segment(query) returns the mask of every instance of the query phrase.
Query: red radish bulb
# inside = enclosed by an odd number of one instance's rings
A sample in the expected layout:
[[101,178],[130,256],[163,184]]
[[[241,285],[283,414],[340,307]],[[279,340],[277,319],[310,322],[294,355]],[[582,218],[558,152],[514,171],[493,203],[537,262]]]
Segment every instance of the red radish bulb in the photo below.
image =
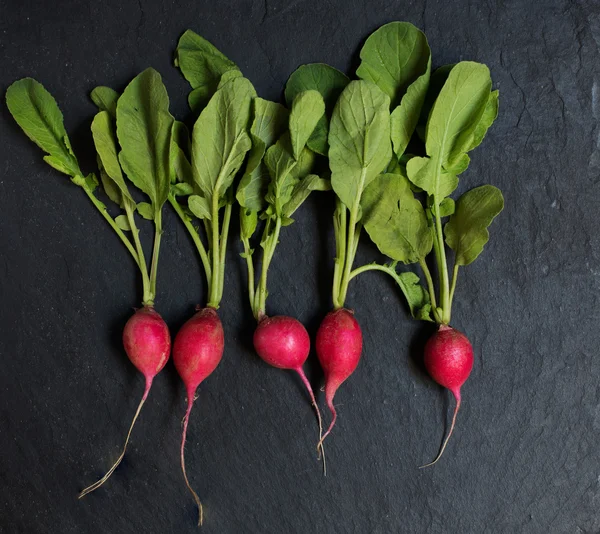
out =
[[123,342],[126,353],[130,360],[145,377],[145,389],[140,403],[135,414],[127,435],[124,447],[120,456],[104,477],[82,491],[78,496],[81,498],[98,488],[111,476],[124,457],[133,427],[148,396],[154,377],[162,370],[169,358],[171,347],[171,341],[168,327],[160,315],[156,312],[152,306],[145,306],[140,309],[127,321],[123,333]]
[[344,308],[330,311],[322,322],[317,333],[316,342],[316,352],[324,372],[325,384],[325,398],[332,415],[332,420],[328,429],[321,439],[321,443],[329,435],[335,424],[337,415],[333,402],[334,397],[338,388],[354,371],[359,363],[362,350],[362,331],[352,311]]
[[461,403],[460,389],[470,375],[473,365],[473,352],[472,345],[464,334],[442,323],[437,331],[428,341],[425,347],[425,357],[424,361],[426,369],[435,382],[451,391],[455,398],[456,404],[449,433],[444,441],[439,453],[434,461],[423,466],[427,467],[436,463],[442,455],[455,426],[456,419]]
[[321,439],[322,431],[322,424],[321,415],[311,386],[302,368],[308,357],[310,350],[310,338],[304,326],[297,320],[291,317],[283,316],[266,317],[265,315],[260,321],[255,331],[253,340],[255,349],[261,359],[270,365],[281,369],[292,370],[297,372],[308,392],[317,416],[319,428],[319,439]]
[[255,349],[259,356],[268,364],[281,369],[296,370],[300,369],[305,362],[310,352],[310,339],[304,326],[297,320],[291,317],[283,316],[276,316],[272,317],[266,317],[260,321],[255,331],[253,340]]
[[203,513],[202,505],[198,496],[190,485],[186,472],[184,454],[188,423],[197,387],[205,379],[213,372],[221,360],[224,347],[224,331],[216,309],[209,307],[200,310],[183,325],[176,336],[173,347],[173,359],[177,371],[184,383],[187,395],[187,408],[183,422],[183,429],[181,447],[181,466],[186,485],[194,498],[199,510],[199,516],[198,525],[202,525]]

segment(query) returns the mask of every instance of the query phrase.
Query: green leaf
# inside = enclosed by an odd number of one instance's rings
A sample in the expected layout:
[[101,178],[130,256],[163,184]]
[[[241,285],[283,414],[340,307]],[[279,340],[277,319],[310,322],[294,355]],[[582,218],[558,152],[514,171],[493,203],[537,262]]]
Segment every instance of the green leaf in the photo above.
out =
[[414,319],[431,321],[430,313],[431,307],[428,293],[421,284],[418,276],[412,272],[403,272],[398,274],[398,280],[396,280],[402,291],[408,303],[411,314]]
[[300,155],[300,158],[296,161],[296,165],[290,169],[290,176],[296,180],[300,180],[306,177],[311,171],[313,167],[316,157],[314,152],[307,148],[304,148]]
[[92,90],[90,96],[95,105],[99,108],[100,111],[107,111],[113,119],[116,117],[116,108],[119,95],[116,91],[109,87],[99,86]]
[[309,90],[317,90],[324,99],[326,110],[325,116],[321,117],[307,142],[307,146],[316,153],[327,156],[328,142],[329,120],[340,94],[350,81],[345,74],[330,66],[322,63],[314,63],[301,66],[291,75],[286,84],[285,91],[286,102],[290,108],[294,100],[299,93]]
[[425,140],[425,135],[426,125],[432,108],[451,71],[455,64],[448,64],[438,68],[431,74],[428,89],[421,111],[417,132],[423,141]]
[[178,181],[182,183],[177,185],[187,184],[193,191],[194,183],[192,167],[188,157],[191,152],[191,143],[187,127],[181,121],[174,121],[172,127],[170,151],[170,159],[172,168],[171,173],[171,183]]
[[448,197],[443,199],[439,206],[440,217],[447,217],[451,215],[455,212],[455,203],[453,199]]
[[171,141],[171,131],[174,119],[169,111],[169,98],[159,73],[150,67],[134,78],[126,88],[117,103],[117,136],[122,149],[119,155],[121,165],[130,181],[149,197],[155,212],[159,211],[168,197],[171,173],[170,149]]
[[256,229],[258,221],[257,212],[253,210],[247,209],[241,209],[240,212],[241,236],[242,239],[250,239],[254,233]]
[[115,218],[115,222],[120,229],[124,231],[131,231],[131,228],[128,220],[126,216],[124,215],[120,215]]
[[104,169],[100,158],[97,154],[97,163],[99,170],[102,187],[109,199],[120,207],[124,207],[123,202],[121,191],[112,179],[108,175]]
[[418,123],[429,84],[431,65],[431,52],[424,33],[408,22],[392,22],[381,27],[368,38],[360,53],[362,62],[356,72],[359,77],[377,84],[390,98],[393,111],[391,115],[391,135],[395,154],[398,159],[402,156]]
[[193,194],[193,187],[187,183],[183,182],[172,185],[171,192],[174,196],[188,196]]
[[407,178],[399,174],[382,174],[373,180],[371,184],[365,189],[361,202],[363,213],[363,224],[370,237],[382,253],[395,260],[407,264],[415,263],[424,258],[431,250],[433,243],[425,211],[420,201],[415,198]]
[[231,80],[236,78],[243,77],[243,75],[241,71],[236,68],[231,70],[226,71],[222,74],[218,84],[217,89],[221,89],[220,88]]
[[290,200],[283,206],[283,216],[288,218],[292,216],[293,214],[308,197],[312,191],[327,191],[331,189],[331,185],[329,181],[325,180],[314,174],[309,174],[295,184]]
[[207,199],[201,196],[197,195],[191,195],[188,200],[188,205],[190,210],[197,218],[211,220],[211,208],[209,203]]
[[[118,148],[117,141],[112,120],[108,111],[100,111],[94,118],[91,125],[91,129],[94,142],[98,156],[102,164],[102,169],[107,177],[111,180],[118,189],[123,197],[133,201],[124,179],[118,157]],[[105,177],[101,174],[104,184],[106,185]],[[107,191],[108,196],[113,200],[110,193]]]
[[426,141],[427,154],[431,156],[435,153],[443,166],[456,160],[472,146],[473,134],[486,108],[489,97],[491,82],[489,70],[485,65],[472,62],[461,62],[452,69],[433,107],[427,124]]
[[455,252],[455,264],[460,265],[467,265],[474,261],[482,251],[484,246],[489,241],[489,233],[487,229],[495,217],[502,211],[504,204],[502,193],[498,188],[490,185],[485,185],[473,189],[463,194],[459,199],[456,205],[456,210],[445,227],[446,244]]
[[294,159],[298,160],[300,155],[313,131],[318,122],[325,113],[325,104],[323,98],[319,92],[314,90],[300,92],[294,99],[289,119],[290,135]]
[[85,177],[84,182],[85,187],[91,192],[92,192],[98,187],[99,183],[97,178],[94,173],[90,173]]
[[243,77],[243,74],[237,69],[232,69],[223,73],[217,86],[202,86],[192,90],[188,96],[188,103],[190,108],[195,114],[199,114],[217,90],[230,80],[239,77]]
[[223,196],[232,183],[243,162],[246,154],[251,147],[251,141],[247,131],[249,126],[251,103],[256,94],[252,85],[246,78],[240,77],[232,80],[216,92],[200,115],[194,126],[192,136],[192,165],[194,180],[207,199],[212,199],[213,195]]
[[265,207],[265,196],[270,180],[270,176],[268,170],[262,161],[266,151],[286,129],[289,114],[286,108],[279,104],[256,97],[253,101],[254,117],[250,132],[252,146],[245,170],[237,190],[236,197],[241,206],[252,210],[259,211]]
[[374,84],[364,81],[352,81],[341,94],[332,117],[329,135],[329,158],[332,174],[331,181],[332,187],[336,194],[351,211],[353,207],[360,208],[360,198],[364,190],[374,178],[378,176],[387,166],[391,157],[389,98]]
[[264,160],[272,179],[270,183],[266,199],[268,203],[275,207],[275,214],[282,215],[284,206],[291,198],[295,184],[298,181],[291,172],[297,163],[292,153],[292,148],[289,131],[282,135],[275,145],[271,146],[267,151]]
[[473,134],[473,138],[469,148],[470,151],[480,145],[488,130],[498,116],[499,102],[499,91],[496,90],[491,92],[484,111],[479,122],[476,127]]
[[391,115],[391,136],[395,154],[399,159],[403,155],[418,124],[422,107],[426,96],[430,78],[431,58],[429,57],[425,71],[409,86],[400,103],[394,110]]
[[6,100],[10,113],[29,138],[48,154],[45,161],[59,171],[74,177],[81,174],[77,160],[71,149],[67,134],[64,127],[62,114],[55,100],[41,84],[32,78],[25,78],[15,82],[7,89]]
[[153,220],[154,216],[153,211],[151,204],[150,204],[146,202],[139,202],[136,207],[138,212],[141,217],[147,220]]
[[202,102],[208,102],[217,89],[222,76],[226,71],[237,69],[237,66],[209,42],[191,30],[187,30],[180,38],[175,55],[175,65],[179,67],[182,73],[193,89],[197,90],[194,103],[203,107]]
[[408,177],[414,185],[429,194],[441,199],[448,196],[455,190],[458,185],[458,178],[455,174],[439,170],[439,178],[437,182],[437,190],[435,186],[436,168],[436,160],[429,158],[415,157],[408,161],[406,169]]
[[428,158],[412,158],[407,165],[408,178],[416,185],[440,201],[454,190],[458,182],[457,171],[465,170],[468,160],[465,156],[467,151],[471,149],[475,130],[485,110],[489,97],[491,85],[489,70],[485,65],[471,62],[462,62],[453,67],[431,111],[426,130],[426,149]]
[[[399,104],[402,97],[413,82],[425,74],[429,79],[430,59],[431,53],[424,33],[408,22],[392,22],[381,27],[369,36],[360,52],[361,63],[356,73],[359,78],[372,82],[388,95],[393,109]],[[427,82],[424,87],[419,88],[419,98],[424,98]],[[416,111],[417,120],[421,105]]]

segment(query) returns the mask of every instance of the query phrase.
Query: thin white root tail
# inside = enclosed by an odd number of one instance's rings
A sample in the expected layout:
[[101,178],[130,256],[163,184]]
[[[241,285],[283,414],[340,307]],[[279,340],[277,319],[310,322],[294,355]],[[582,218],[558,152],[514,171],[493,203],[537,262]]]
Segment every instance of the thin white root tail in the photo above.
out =
[[119,465],[124,457],[132,431],[136,421],[147,398],[152,381],[147,381],[144,393],[133,419],[127,435],[123,449],[120,455],[116,461],[106,474],[99,480],[86,488],[77,496],[79,500],[88,494],[94,491],[104,484],[110,477]]
[[198,510],[198,527],[202,526],[203,520],[203,507],[198,496],[189,483],[185,466],[185,461],[184,454],[188,423],[191,410],[194,400],[194,395],[188,397],[188,407],[184,418],[181,448],[181,465],[185,483],[197,506]]
[[321,414],[319,409],[311,386],[302,368],[296,369],[300,377],[308,392],[317,417],[319,430],[319,441],[317,446],[318,454],[318,459],[322,460],[323,466],[323,475],[326,476],[327,474],[326,462],[325,453],[322,441],[323,428],[322,423],[322,419]]
[[432,466],[440,459],[444,451],[453,432],[455,425],[458,412],[460,407],[461,401],[460,397],[457,397],[456,404],[449,432],[443,443],[443,444],[436,458],[431,462],[426,464],[419,467],[421,469]]

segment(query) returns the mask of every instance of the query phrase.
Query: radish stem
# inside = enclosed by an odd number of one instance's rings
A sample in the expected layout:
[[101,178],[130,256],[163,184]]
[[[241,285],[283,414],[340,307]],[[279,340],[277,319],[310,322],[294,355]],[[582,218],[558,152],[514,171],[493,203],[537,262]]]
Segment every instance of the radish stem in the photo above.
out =
[[141,264],[137,254],[131,242],[123,232],[117,225],[106,209],[103,203],[97,199],[93,193],[87,187],[82,187],[82,188],[95,206],[117,234],[122,241],[140,269],[141,269]]
[[457,281],[459,266],[456,262],[453,268],[453,273],[451,285],[450,290],[450,309],[452,305],[452,303]]
[[137,253],[139,260],[139,265],[142,277],[143,293],[143,305],[152,305],[153,303],[154,297],[151,292],[150,283],[146,262],[143,250],[139,237],[139,230],[135,222],[133,211],[133,202],[123,196],[123,204],[131,230]]
[[181,220],[188,230],[191,237],[200,255],[207,281],[210,287],[211,273],[211,267],[208,255],[200,237],[196,229],[193,225],[190,219],[183,211],[176,199],[171,195],[169,195],[169,201],[179,216]]
[[150,289],[153,299],[156,293],[156,283],[159,256],[160,244],[163,231],[162,228],[162,206],[155,214],[155,233],[150,274]]

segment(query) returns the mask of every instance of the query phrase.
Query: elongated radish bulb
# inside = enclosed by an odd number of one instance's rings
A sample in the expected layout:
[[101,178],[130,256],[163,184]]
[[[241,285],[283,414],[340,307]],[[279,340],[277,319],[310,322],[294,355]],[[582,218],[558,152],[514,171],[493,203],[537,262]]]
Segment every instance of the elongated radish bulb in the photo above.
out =
[[188,424],[196,390],[200,383],[210,375],[221,361],[224,347],[224,331],[217,312],[214,308],[208,307],[200,310],[182,326],[176,336],[173,347],[173,358],[175,366],[185,386],[187,395],[187,408],[184,418],[180,455],[182,471],[186,485],[197,505],[199,514],[198,525],[203,523],[203,509],[200,499],[189,483],[186,471],[184,453]]
[[325,384],[325,394],[326,402],[332,415],[330,426],[321,439],[321,443],[329,435],[335,424],[337,415],[333,402],[334,397],[339,387],[354,371],[359,363],[362,350],[362,331],[352,311],[344,308],[329,312],[322,322],[318,331],[316,341],[316,349],[318,357],[324,372]]

